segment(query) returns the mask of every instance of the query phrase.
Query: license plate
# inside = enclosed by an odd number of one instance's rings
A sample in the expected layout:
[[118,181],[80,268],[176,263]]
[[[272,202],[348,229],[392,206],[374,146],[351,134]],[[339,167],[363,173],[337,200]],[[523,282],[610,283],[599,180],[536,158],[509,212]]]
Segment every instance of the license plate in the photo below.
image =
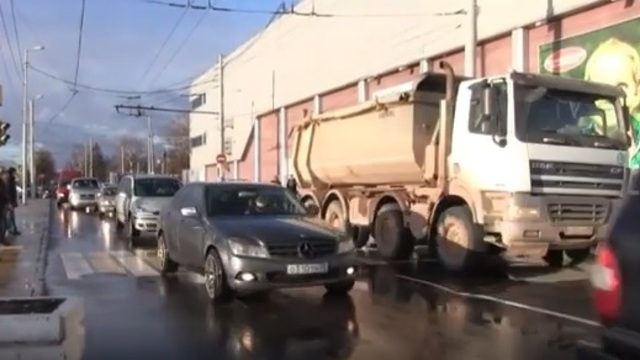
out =
[[328,272],[328,263],[322,263],[320,264],[303,264],[287,265],[287,274],[291,275],[314,274],[320,274]]
[[573,227],[567,227],[565,230],[565,235],[572,236],[589,236],[593,234],[593,227],[575,226]]

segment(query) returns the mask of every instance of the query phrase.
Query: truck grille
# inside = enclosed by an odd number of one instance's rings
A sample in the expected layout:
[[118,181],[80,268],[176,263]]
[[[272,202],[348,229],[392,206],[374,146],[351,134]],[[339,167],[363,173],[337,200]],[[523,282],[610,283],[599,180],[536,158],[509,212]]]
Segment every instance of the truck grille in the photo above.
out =
[[563,189],[584,190],[585,195],[589,194],[596,195],[615,195],[623,190],[625,175],[625,168],[622,166],[615,166],[592,164],[559,162],[539,161],[530,161],[531,186],[533,193],[560,193]]
[[[270,244],[267,246],[269,254],[274,257],[286,257],[291,258],[295,257],[306,258],[317,258],[335,254],[337,245],[336,241],[330,240],[306,240],[293,243],[288,243]],[[306,256],[300,253],[300,248],[303,243],[310,245],[312,250],[311,256]]]
[[607,219],[609,214],[610,208],[609,204],[599,203],[600,204],[588,203],[551,203],[547,205],[547,209],[550,220],[554,223],[590,223],[603,224]]

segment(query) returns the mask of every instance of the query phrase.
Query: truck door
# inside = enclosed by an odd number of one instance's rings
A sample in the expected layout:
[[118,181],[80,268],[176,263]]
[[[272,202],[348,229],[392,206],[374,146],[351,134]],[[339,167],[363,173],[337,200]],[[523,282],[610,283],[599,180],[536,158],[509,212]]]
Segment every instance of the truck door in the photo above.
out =
[[451,154],[449,159],[451,165],[460,172],[459,176],[469,181],[473,181],[472,186],[477,189],[493,191],[518,190],[523,177],[527,179],[524,189],[528,189],[528,163],[526,155],[526,148],[516,141],[509,135],[514,133],[513,126],[507,121],[512,110],[509,104],[508,87],[506,82],[501,81],[492,83],[496,90],[495,102],[492,107],[493,114],[502,124],[503,135],[496,134],[490,121],[484,116],[483,92],[481,87],[474,87],[470,88],[463,83],[458,94],[453,130]]

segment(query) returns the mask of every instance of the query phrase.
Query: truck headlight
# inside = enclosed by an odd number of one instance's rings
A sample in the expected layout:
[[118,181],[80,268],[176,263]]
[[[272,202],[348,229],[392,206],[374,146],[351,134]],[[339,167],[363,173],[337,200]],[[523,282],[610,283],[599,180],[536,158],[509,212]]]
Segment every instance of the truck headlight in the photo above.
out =
[[337,251],[339,254],[351,252],[355,250],[355,246],[352,240],[353,239],[347,238],[349,237],[345,237],[343,238],[339,238],[338,242]]
[[268,258],[269,254],[265,246],[260,243],[256,241],[245,239],[234,238],[227,240],[232,253],[237,256],[251,257],[260,258]]
[[520,219],[537,218],[541,215],[537,208],[528,207],[510,206],[507,211],[508,218],[515,219]]

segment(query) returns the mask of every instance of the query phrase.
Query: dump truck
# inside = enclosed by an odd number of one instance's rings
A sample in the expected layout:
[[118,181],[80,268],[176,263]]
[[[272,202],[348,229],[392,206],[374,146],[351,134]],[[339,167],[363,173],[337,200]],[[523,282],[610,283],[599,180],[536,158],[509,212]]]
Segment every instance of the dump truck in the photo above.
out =
[[565,255],[575,263],[584,261],[603,236],[612,213],[618,209],[629,182],[628,153],[632,143],[628,111],[623,90],[609,85],[553,76],[516,72],[494,77],[468,78],[457,76],[449,63],[441,62],[439,71],[428,73],[392,92],[376,97],[365,103],[309,117],[293,130],[290,168],[299,185],[301,200],[308,206],[317,206],[323,219],[351,236],[358,247],[373,238],[379,253],[387,259],[406,259],[412,256],[415,244],[427,244],[444,266],[451,270],[472,269],[493,255],[544,259],[551,266],[563,266]]

